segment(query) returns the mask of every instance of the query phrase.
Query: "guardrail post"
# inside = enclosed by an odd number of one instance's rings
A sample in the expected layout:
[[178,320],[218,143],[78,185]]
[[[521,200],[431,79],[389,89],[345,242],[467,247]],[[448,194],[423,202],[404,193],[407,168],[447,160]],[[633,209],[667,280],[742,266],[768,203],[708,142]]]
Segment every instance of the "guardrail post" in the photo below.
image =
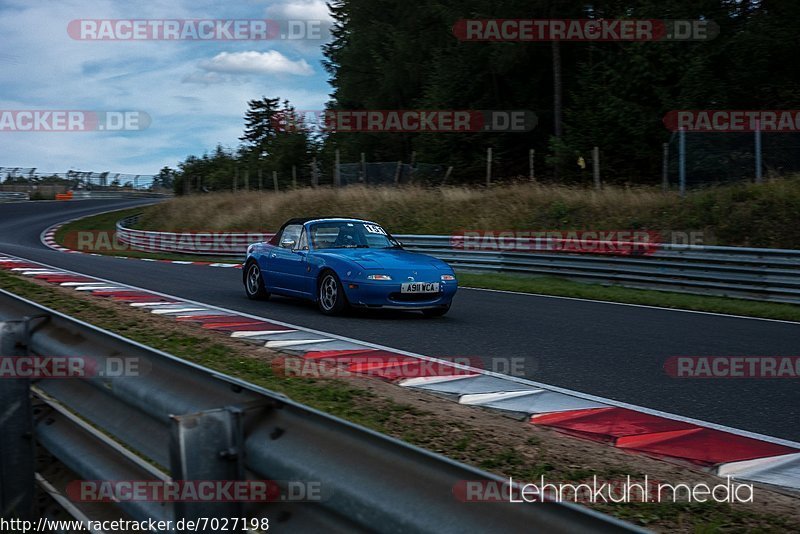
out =
[[[231,407],[190,414],[172,416],[170,442],[170,451],[172,479],[176,482],[196,481],[226,481],[245,480],[244,463],[244,449],[243,412],[240,408]],[[175,502],[175,519],[197,520],[201,518],[223,518],[243,517],[243,502],[232,501],[222,502],[209,502],[199,500],[191,502]]]
[[[33,507],[35,484],[35,460],[33,442],[33,428],[30,395],[30,384],[28,378],[0,378],[0,517],[9,518],[30,519],[33,515]],[[0,322],[0,357],[5,358],[25,356],[26,323],[21,321]]]

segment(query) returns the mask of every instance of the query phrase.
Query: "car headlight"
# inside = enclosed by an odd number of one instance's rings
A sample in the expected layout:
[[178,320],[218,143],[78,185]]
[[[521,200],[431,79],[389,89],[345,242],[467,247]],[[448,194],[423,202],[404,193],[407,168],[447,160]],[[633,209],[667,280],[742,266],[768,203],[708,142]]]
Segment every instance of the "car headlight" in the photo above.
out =
[[367,279],[374,280],[390,281],[392,280],[391,276],[384,274],[372,274],[367,276]]
[[444,281],[452,281],[456,280],[456,277],[454,275],[448,274],[443,274],[445,275],[441,275],[441,280]]

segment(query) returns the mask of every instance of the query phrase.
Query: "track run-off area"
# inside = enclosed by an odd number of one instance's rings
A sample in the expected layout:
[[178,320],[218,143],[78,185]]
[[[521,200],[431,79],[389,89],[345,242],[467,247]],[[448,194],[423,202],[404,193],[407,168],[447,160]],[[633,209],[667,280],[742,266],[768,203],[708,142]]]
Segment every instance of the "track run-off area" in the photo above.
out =
[[564,298],[461,288],[447,317],[432,320],[411,312],[354,312],[342,317],[323,317],[312,304],[274,296],[269,302],[248,301],[241,286],[241,270],[132,260],[83,254],[68,254],[49,249],[40,240],[41,233],[53,224],[96,213],[148,204],[153,200],[89,200],[66,202],[27,202],[0,204],[0,252],[93,276],[321,331],[433,357],[468,357],[482,361],[486,369],[503,372],[496,362],[524,361],[524,365],[515,367],[527,379],[672,414],[800,442],[800,404],[796,378],[683,379],[670,377],[663,365],[675,356],[800,356],[800,324],[788,322]]

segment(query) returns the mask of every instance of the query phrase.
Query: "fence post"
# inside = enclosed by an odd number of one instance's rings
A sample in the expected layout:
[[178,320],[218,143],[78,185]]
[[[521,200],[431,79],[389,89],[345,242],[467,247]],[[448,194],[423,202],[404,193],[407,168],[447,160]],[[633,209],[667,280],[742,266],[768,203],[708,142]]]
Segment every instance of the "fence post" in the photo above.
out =
[[486,185],[487,187],[491,185],[492,175],[492,147],[487,148],[486,167]]
[[397,164],[394,180],[394,184],[397,185],[399,184],[400,175],[401,173],[402,161],[398,161]]
[[340,163],[340,150],[336,148],[335,153],[334,178],[334,186],[337,187],[341,186]]
[[530,148],[529,153],[529,180],[532,182],[536,182],[535,175],[535,150]]
[[681,197],[685,196],[686,190],[686,166],[685,131],[682,127],[679,131],[679,192]]
[[755,180],[757,184],[763,183],[762,170],[762,151],[761,136],[760,121],[756,120],[755,123]]
[[292,187],[293,189],[297,189],[297,178],[296,167],[294,164],[292,167]]
[[668,192],[669,188],[668,169],[669,147],[669,143],[663,143],[662,148],[662,189],[664,193]]
[[593,165],[593,174],[594,186],[597,191],[601,189],[599,154],[599,147],[595,146],[592,153]]
[[451,174],[453,169],[453,166],[449,166],[447,170],[443,180],[442,185],[445,185]]
[[273,171],[273,181],[274,191],[277,192],[279,191],[278,180],[277,175],[277,171]]
[[312,161],[312,185],[313,187],[317,187],[319,183],[317,160],[316,156],[315,156]]
[[258,169],[258,190],[261,191],[262,191],[263,187],[262,170],[262,169],[260,166]]
[[249,191],[249,169],[245,169],[244,174],[244,183],[245,191]]
[[238,167],[236,167],[235,170],[234,175],[233,188],[233,192],[237,192],[238,190]]
[[362,182],[366,182],[366,168],[365,153],[361,152],[360,156],[361,166],[361,172],[360,181]]
[[[197,481],[202,480],[214,480],[218,481],[245,480],[244,459],[244,449],[243,412],[236,407],[189,414],[172,416],[170,430],[170,466],[173,480]],[[204,518],[240,517],[243,511],[243,502],[234,500],[219,502],[204,502],[200,501],[175,502],[175,518],[195,521]],[[203,526],[201,531],[210,532],[217,531],[209,526]]]

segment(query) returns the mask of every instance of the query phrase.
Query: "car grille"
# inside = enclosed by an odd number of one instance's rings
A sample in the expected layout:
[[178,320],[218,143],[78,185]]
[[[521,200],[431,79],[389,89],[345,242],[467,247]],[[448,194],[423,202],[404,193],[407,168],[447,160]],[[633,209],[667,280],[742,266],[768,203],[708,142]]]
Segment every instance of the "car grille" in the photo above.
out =
[[438,299],[441,297],[441,293],[409,293],[391,292],[388,297],[391,300],[398,302],[420,302],[433,301]]

